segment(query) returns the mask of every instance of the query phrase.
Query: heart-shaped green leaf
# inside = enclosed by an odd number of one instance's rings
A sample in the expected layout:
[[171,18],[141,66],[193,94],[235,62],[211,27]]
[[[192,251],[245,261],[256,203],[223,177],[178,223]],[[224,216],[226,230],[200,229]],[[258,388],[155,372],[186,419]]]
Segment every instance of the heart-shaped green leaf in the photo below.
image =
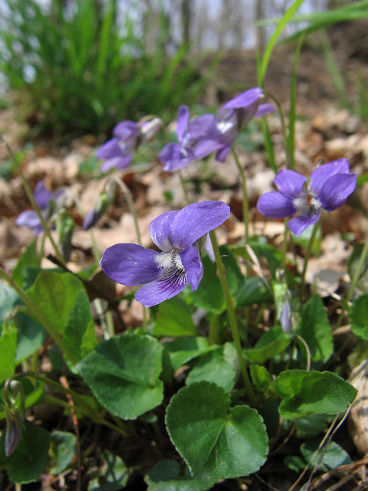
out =
[[81,281],[69,273],[64,273],[46,270],[39,273],[35,282],[31,288],[27,291],[29,297],[42,313],[44,318],[63,336],[63,340],[65,344],[78,361],[88,354],[97,344],[97,339],[94,329],[94,325],[87,294]]
[[77,368],[89,386],[99,402],[113,414],[125,419],[133,419],[160,404],[163,397],[163,385],[159,378],[162,367],[162,347],[158,341],[151,337],[132,334],[126,334],[119,337],[115,337],[103,342],[80,363]]
[[321,372],[313,371],[309,372],[302,370],[288,370],[281,373],[274,382],[274,390],[282,399],[279,409],[280,415],[286,419],[314,414],[321,414],[334,415],[345,411],[349,405],[355,398],[357,391],[353,386],[335,374],[328,372]]
[[183,388],[173,397],[167,409],[166,418],[166,424],[171,440],[188,465],[193,475],[197,478],[233,478],[250,474],[257,471],[266,460],[268,448],[268,439],[263,421],[257,411],[245,405],[232,407],[230,398],[225,390],[214,384],[207,382],[199,382]]

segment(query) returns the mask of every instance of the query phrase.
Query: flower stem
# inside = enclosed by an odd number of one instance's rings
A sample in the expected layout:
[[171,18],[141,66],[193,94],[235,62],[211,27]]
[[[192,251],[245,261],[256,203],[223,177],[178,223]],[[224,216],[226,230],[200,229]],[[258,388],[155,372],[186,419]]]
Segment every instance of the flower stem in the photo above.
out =
[[36,318],[43,326],[50,336],[55,342],[59,347],[65,356],[67,356],[74,366],[78,361],[70,350],[65,344],[63,338],[50,322],[45,318],[43,314],[38,308],[30,299],[25,293],[14,281],[10,275],[0,268],[0,275],[16,292],[21,299],[25,304],[32,316]]
[[253,404],[257,401],[250,381],[244,356],[242,350],[240,337],[233,300],[231,297],[227,283],[225,269],[221,257],[216,236],[215,231],[211,231],[210,234],[217,265],[217,270],[227,307],[228,318],[237,355],[239,365],[248,397]]
[[284,149],[286,156],[288,164],[288,167],[293,167],[292,160],[293,160],[290,154],[288,142],[287,132],[286,127],[285,120],[281,106],[278,100],[275,96],[270,93],[265,93],[275,104],[277,108],[278,111],[281,124],[281,129]]
[[288,230],[287,221],[285,218],[284,223],[284,232],[283,239],[282,254],[282,258],[281,265],[282,263],[282,268],[285,272],[286,264],[286,258],[288,242]]
[[12,150],[9,145],[6,141],[3,135],[0,136],[5,145],[9,155],[15,166],[18,172],[22,182],[22,184],[30,201],[32,206],[36,212],[39,219],[42,225],[45,234],[48,238],[54,250],[56,256],[62,264],[66,264],[64,258],[51,234],[50,229],[37,204],[34,198],[32,191],[24,174],[21,167],[18,162]]
[[184,179],[182,175],[181,171],[178,171],[180,181],[184,196],[185,200],[187,204],[190,204],[190,200],[189,196],[185,183]]
[[232,148],[232,153],[241,178],[241,182],[243,197],[243,219],[245,227],[245,240],[247,244],[249,237],[249,219],[248,202],[248,198],[245,172],[240,162],[236,151],[235,150],[234,145]]
[[142,245],[141,235],[140,233],[137,215],[134,205],[132,195],[129,189],[126,185],[123,180],[115,176],[115,180],[118,185],[123,193],[127,203],[129,211],[131,214],[133,218],[138,244]]
[[314,242],[319,228],[319,222],[318,222],[314,225],[313,230],[311,236],[308,243],[306,252],[304,262],[301,280],[301,297],[303,297],[304,293],[305,285],[306,273],[308,264],[311,254],[313,247]]

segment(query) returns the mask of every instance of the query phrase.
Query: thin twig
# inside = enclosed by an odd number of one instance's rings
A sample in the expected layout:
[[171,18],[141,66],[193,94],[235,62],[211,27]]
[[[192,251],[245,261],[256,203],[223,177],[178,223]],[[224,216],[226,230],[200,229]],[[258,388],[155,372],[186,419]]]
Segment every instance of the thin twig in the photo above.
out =
[[[75,405],[72,397],[70,393],[66,392],[66,396],[69,405],[76,437],[76,448],[77,470],[77,478],[76,491],[81,491],[81,456],[80,435],[77,415],[75,409]],[[62,386],[69,390],[69,384],[66,377],[63,374],[59,379]]]

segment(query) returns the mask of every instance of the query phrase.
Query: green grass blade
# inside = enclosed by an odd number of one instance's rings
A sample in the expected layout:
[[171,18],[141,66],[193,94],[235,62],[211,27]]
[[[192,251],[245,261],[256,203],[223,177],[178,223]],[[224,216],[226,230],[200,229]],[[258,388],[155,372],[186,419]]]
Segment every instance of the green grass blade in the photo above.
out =
[[282,31],[286,25],[290,22],[293,17],[295,13],[304,2],[304,0],[295,0],[289,9],[285,13],[282,18],[278,22],[276,28],[269,40],[265,49],[260,66],[258,74],[258,82],[260,86],[263,86],[264,80],[266,73],[271,54],[276,43]]
[[297,65],[299,58],[302,45],[304,40],[304,36],[301,36],[298,42],[294,56],[291,78],[290,87],[289,121],[288,130],[288,139],[287,143],[288,147],[289,163],[291,169],[294,169],[295,165],[295,130],[296,108],[296,71]]

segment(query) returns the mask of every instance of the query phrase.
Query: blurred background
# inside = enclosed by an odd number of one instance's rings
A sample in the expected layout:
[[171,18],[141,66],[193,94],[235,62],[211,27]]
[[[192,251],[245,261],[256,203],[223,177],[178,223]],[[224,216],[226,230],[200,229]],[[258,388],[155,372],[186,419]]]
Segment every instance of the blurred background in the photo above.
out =
[[[19,110],[18,115],[25,120],[35,134],[45,132],[77,135],[109,133],[114,124],[123,119],[137,119],[148,114],[158,114],[168,123],[175,115],[179,104],[213,107],[235,93],[257,84],[256,65],[256,52],[261,53],[275,28],[275,23],[293,2],[286,0],[19,0],[0,0],[0,106],[15,105]],[[353,108],[367,118],[366,65],[368,54],[368,1],[306,0],[297,12],[296,22],[289,23],[283,31],[284,44],[275,52],[265,82],[265,87],[275,92],[281,101],[287,97],[290,74],[297,40],[304,31],[312,34],[305,37],[298,69],[298,87],[300,100],[318,102],[320,98],[337,98],[344,107]]]

